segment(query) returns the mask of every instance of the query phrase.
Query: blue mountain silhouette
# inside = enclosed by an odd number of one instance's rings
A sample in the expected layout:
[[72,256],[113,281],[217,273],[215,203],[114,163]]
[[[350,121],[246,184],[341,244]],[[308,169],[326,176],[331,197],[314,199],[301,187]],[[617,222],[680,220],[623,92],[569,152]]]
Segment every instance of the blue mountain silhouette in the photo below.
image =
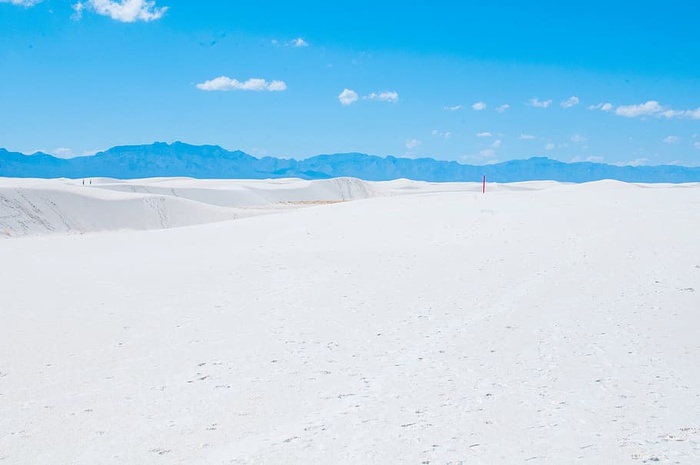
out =
[[229,151],[214,145],[195,146],[179,142],[168,144],[158,142],[150,145],[118,146],[91,156],[62,159],[40,152],[28,155],[0,149],[0,177],[69,178],[106,177],[125,179],[153,177],[179,177],[237,179],[259,179],[289,177],[308,179],[320,179],[336,177],[354,177],[371,181],[405,178],[422,181],[440,182],[453,181],[480,181],[483,174],[492,182],[511,182],[537,180],[550,180],[566,182],[582,182],[609,179],[631,182],[667,183],[700,182],[700,168],[671,165],[647,166],[620,166],[588,162],[566,163],[542,157],[508,161],[484,166],[460,164],[454,161],[442,161],[429,158],[409,159],[390,156],[382,157],[358,153],[324,154],[301,160],[267,157],[257,158],[240,151]]

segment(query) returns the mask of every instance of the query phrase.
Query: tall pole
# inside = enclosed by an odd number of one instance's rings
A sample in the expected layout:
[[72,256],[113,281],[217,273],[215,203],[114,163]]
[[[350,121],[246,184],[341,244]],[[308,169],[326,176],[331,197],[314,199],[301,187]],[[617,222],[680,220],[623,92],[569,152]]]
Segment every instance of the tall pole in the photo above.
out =
[[487,176],[483,175],[482,180],[482,194],[485,193],[486,181],[486,177]]

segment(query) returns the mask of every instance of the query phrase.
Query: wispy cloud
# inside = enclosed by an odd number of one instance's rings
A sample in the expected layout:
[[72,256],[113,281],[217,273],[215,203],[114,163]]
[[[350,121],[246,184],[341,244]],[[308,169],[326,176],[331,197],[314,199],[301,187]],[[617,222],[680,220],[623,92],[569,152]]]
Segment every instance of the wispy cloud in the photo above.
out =
[[476,102],[471,106],[473,110],[480,111],[486,109],[487,106],[486,103],[482,102]]
[[445,110],[452,111],[456,111],[461,109],[464,106],[460,105],[456,105],[454,106],[446,106],[442,108]]
[[503,104],[496,108],[495,111],[502,113],[506,111],[510,108],[510,105],[508,104]]
[[502,140],[498,139],[494,141],[492,145],[492,148],[497,149],[501,147],[502,145]]
[[615,112],[617,115],[631,118],[635,117],[658,114],[665,110],[657,101],[647,101],[646,103],[635,105],[624,105],[618,106]]
[[72,5],[72,10],[73,8],[74,13],[71,17],[73,20],[78,21],[82,18],[82,14],[84,9],[85,9],[85,4],[80,2],[79,2]]
[[272,39],[271,42],[272,45],[277,47],[281,47],[281,46],[298,48],[303,47],[308,47],[309,45],[307,41],[300,37],[289,41],[281,41],[277,39]]
[[572,96],[566,100],[561,102],[560,106],[565,109],[570,108],[579,104],[580,100],[577,96]]
[[588,106],[589,111],[590,110],[600,110],[605,112],[609,112],[613,109],[613,105],[610,103],[600,103],[596,105],[592,105]]
[[675,110],[671,109],[663,111],[662,116],[668,118],[677,118],[675,117],[694,119],[700,119],[700,107],[694,110]]
[[78,2],[73,5],[75,13],[74,18],[80,19],[83,10],[87,9],[91,10],[100,15],[107,16],[117,21],[123,22],[150,21],[160,19],[168,9],[168,7],[157,7],[154,0],[88,0],[83,2]]
[[663,139],[663,143],[664,142],[668,144],[676,144],[680,142],[680,137],[671,135]]
[[225,76],[221,76],[196,85],[197,88],[204,91],[283,91],[287,89],[287,84],[283,81],[276,80],[269,82],[264,79],[256,78],[252,78],[242,82]]
[[0,3],[11,3],[11,4],[20,6],[29,7],[33,6],[41,2],[43,0],[0,0]]
[[700,107],[694,110],[678,110],[663,106],[657,101],[651,100],[644,103],[635,105],[623,105],[619,106],[615,109],[615,113],[620,116],[631,118],[648,116],[663,117],[668,119],[677,118],[700,119]]
[[398,93],[393,91],[385,91],[378,93],[371,93],[363,97],[363,99],[368,100],[376,100],[394,103],[398,101],[399,97]]
[[486,132],[481,132],[476,134],[477,137],[485,138],[492,137],[493,134],[491,132],[485,131]]
[[411,149],[415,148],[420,145],[421,145],[421,141],[420,141],[416,139],[407,139],[405,143],[406,148],[410,150]]
[[691,112],[680,110],[666,109],[662,109],[656,112],[650,114],[656,114],[656,116],[663,116],[670,119],[680,117],[689,116]]
[[570,140],[573,142],[578,143],[582,143],[587,141],[587,139],[585,136],[578,134],[576,134],[572,136],[571,135]]
[[491,149],[480,150],[480,155],[481,157],[490,158],[494,157],[496,155],[495,150]]
[[445,131],[433,130],[432,133],[433,136],[441,137],[447,139],[451,137],[452,133],[449,131]]
[[553,150],[555,148],[555,144],[554,144],[550,142],[546,144],[544,148],[546,149],[544,150]]
[[350,89],[345,88],[338,96],[339,101],[343,105],[350,105],[358,100],[359,96],[356,92]]
[[693,145],[695,148],[700,149],[700,142],[694,142]]
[[536,137],[534,135],[528,134],[520,134],[519,139],[522,140],[534,140]]
[[[399,99],[399,93],[392,91],[386,91],[382,92],[373,92],[362,97],[363,100],[384,101],[382,102],[396,103]],[[353,90],[345,88],[338,96],[338,98],[342,105],[349,105],[357,102],[360,98],[358,93]]]
[[533,98],[528,101],[528,105],[538,108],[547,108],[551,105],[552,101],[551,99],[543,101],[538,100],[540,99],[534,98]]

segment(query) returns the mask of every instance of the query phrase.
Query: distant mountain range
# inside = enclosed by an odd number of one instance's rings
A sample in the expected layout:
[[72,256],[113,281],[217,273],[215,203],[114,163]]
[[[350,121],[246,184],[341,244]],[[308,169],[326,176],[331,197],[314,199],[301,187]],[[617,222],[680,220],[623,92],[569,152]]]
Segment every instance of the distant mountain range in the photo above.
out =
[[465,165],[452,161],[441,161],[430,158],[415,159],[373,156],[357,153],[321,155],[302,160],[282,159],[271,157],[257,158],[240,151],[228,151],[218,146],[207,145],[197,146],[176,142],[172,144],[161,143],[133,146],[118,146],[91,156],[64,159],[41,153],[27,155],[0,149],[0,177],[71,178],[106,177],[125,179],[156,177],[174,177],[254,179],[293,177],[305,179],[320,179],[336,177],[354,177],[370,181],[376,181],[406,178],[414,180],[438,182],[457,181],[480,181],[483,174],[492,182],[511,182],[535,180],[552,180],[566,182],[582,182],[609,179],[631,182],[667,183],[700,182],[700,168],[670,165],[662,166],[619,166],[588,162],[566,163],[539,157],[522,160],[515,160],[484,166]]

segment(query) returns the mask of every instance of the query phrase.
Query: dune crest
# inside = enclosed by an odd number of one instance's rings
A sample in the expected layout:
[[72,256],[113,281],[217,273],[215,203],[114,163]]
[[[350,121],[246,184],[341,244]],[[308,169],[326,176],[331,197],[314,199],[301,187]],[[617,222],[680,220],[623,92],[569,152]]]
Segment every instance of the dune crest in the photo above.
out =
[[197,180],[187,178],[158,178],[129,181],[100,178],[82,180],[54,179],[0,179],[0,236],[9,237],[54,234],[77,234],[102,231],[162,229],[231,220],[297,207],[318,205],[387,195],[388,190],[354,178],[342,178],[314,181],[287,179],[265,181]]

